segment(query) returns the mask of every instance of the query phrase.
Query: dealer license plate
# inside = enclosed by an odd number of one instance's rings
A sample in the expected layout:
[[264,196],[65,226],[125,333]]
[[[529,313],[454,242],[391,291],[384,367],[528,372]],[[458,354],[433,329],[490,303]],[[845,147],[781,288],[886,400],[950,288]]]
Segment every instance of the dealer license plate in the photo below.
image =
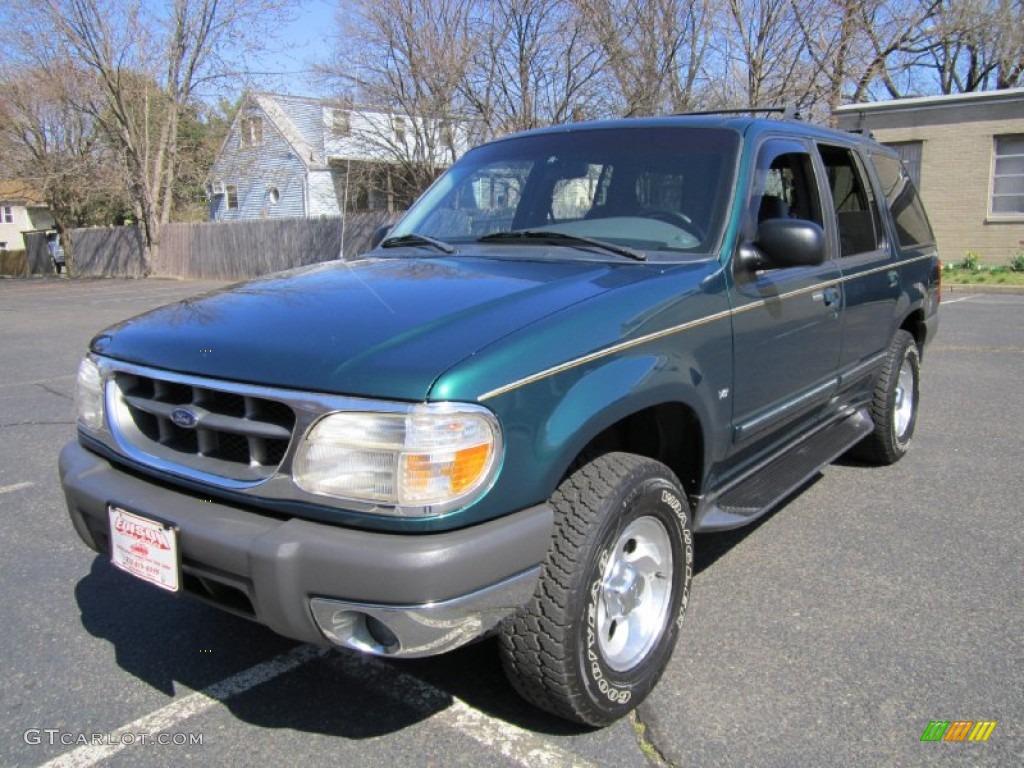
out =
[[168,524],[138,515],[111,504],[108,508],[110,526],[111,562],[117,567],[135,576],[170,591],[178,591],[180,580],[180,563],[176,528]]

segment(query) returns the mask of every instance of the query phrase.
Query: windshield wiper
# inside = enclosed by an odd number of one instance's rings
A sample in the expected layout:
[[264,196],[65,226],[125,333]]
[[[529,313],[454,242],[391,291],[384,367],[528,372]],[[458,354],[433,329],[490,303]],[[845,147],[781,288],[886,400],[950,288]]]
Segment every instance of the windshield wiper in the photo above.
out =
[[429,246],[448,254],[452,254],[456,253],[456,248],[450,244],[443,241],[428,236],[415,233],[410,233],[404,235],[386,238],[379,244],[383,248],[399,247],[410,245],[414,246],[419,245]]
[[644,252],[592,238],[552,231],[538,230],[520,230],[508,232],[495,232],[479,237],[476,242],[527,241],[545,241],[568,245],[588,246],[600,249],[638,261],[646,261],[647,257]]

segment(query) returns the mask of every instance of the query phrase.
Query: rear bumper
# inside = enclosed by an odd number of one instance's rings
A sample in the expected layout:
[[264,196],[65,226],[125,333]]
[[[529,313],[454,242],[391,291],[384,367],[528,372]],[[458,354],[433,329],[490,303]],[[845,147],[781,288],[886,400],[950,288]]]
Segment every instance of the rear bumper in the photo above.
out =
[[393,534],[349,529],[301,519],[280,519],[210,500],[130,474],[72,442],[60,454],[60,475],[72,523],[83,541],[101,554],[109,553],[108,506],[109,502],[178,526],[184,591],[224,609],[251,618],[286,636],[318,644],[338,644],[373,653],[414,657],[441,653],[478,637],[525,603],[533,593],[551,535],[553,512],[548,505],[538,505],[468,529],[433,534]]

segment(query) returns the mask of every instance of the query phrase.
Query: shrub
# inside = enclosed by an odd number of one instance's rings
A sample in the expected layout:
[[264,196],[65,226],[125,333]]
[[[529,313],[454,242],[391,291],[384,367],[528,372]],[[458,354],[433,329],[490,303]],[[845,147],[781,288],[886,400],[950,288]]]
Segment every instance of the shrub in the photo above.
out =
[[1011,257],[1009,267],[1013,272],[1024,272],[1024,252],[1018,252]]
[[980,256],[977,252],[967,251],[963,260],[958,266],[961,269],[968,271],[976,272],[980,270]]

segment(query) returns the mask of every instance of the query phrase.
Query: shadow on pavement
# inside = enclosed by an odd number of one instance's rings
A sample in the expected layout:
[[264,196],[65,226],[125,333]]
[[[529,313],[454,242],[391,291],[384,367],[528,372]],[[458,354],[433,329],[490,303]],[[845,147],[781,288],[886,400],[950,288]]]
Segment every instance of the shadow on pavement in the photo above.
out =
[[[485,714],[529,730],[547,734],[577,734],[591,730],[551,717],[523,702],[505,680],[493,641],[487,640],[439,657],[417,660],[366,660],[357,653],[336,649],[227,700],[224,705],[240,720],[260,727],[288,729],[354,739],[371,738],[395,732],[424,720],[452,705],[454,695]],[[257,624],[207,606],[191,598],[173,596],[117,570],[104,557],[96,557],[89,574],[80,580],[74,589],[83,627],[93,636],[111,643],[117,664],[128,673],[169,697],[182,698],[189,690],[200,690],[298,646]],[[425,683],[411,690],[402,679],[404,674]]]

